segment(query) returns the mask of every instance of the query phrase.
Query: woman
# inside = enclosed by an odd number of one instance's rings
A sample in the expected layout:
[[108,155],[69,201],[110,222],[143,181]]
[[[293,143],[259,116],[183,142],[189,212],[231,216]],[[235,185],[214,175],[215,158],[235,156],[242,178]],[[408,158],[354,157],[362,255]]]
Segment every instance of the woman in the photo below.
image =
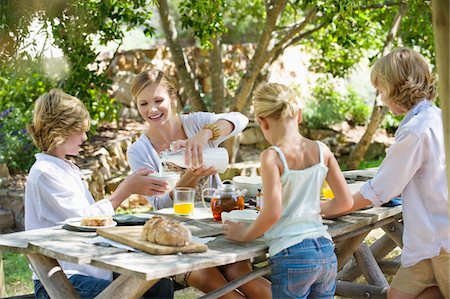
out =
[[[148,129],[136,142],[132,144],[127,153],[128,160],[133,171],[145,167],[155,171],[160,171],[162,166],[159,155],[162,151],[170,149],[171,143],[174,148],[185,148],[185,160],[189,168],[183,172],[177,186],[181,186],[199,188],[208,178],[213,186],[219,183],[220,179],[214,167],[207,167],[203,166],[202,151],[203,147],[215,147],[228,138],[236,135],[246,127],[249,119],[237,112],[219,114],[200,112],[184,115],[176,114],[177,91],[166,74],[158,70],[147,70],[142,72],[132,81],[131,90],[136,102],[140,114],[149,125]],[[195,287],[206,293],[216,289],[237,278],[251,271],[251,264],[247,261],[244,261],[218,268],[203,269],[182,275],[175,276],[175,280],[180,284]],[[258,278],[238,288],[240,292],[234,291],[227,294],[222,298],[242,298],[242,293],[245,297],[254,298],[271,298],[270,283],[263,278]],[[154,196],[147,198],[155,209],[173,207],[171,192],[162,196]],[[172,170],[181,172],[181,168]]]

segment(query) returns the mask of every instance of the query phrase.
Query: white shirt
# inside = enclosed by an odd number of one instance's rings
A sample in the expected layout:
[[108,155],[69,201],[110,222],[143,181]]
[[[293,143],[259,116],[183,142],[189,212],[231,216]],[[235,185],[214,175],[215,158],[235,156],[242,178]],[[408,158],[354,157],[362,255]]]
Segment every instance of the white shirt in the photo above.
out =
[[[56,226],[68,218],[101,215],[114,215],[114,210],[110,201],[106,199],[95,202],[86,185],[81,178],[79,168],[71,162],[46,154],[42,153],[36,155],[36,161],[31,168],[26,182],[25,195],[25,229],[28,230]],[[110,280],[112,279],[112,272],[86,265],[78,265],[62,261],[58,261],[68,277],[75,274],[87,275]],[[38,279],[35,273],[33,273],[33,279]]]
[[448,193],[446,176],[444,137],[441,110],[427,100],[423,100],[412,108],[406,115],[395,134],[395,143],[390,146],[376,176],[361,187],[361,194],[378,206],[401,194],[403,201],[403,215],[404,227],[403,240],[404,246],[402,252],[401,262],[403,267],[410,267],[422,260],[439,255],[441,248],[450,253],[448,201]]
[[[213,123],[220,119],[226,120],[230,122],[234,125],[234,129],[229,135],[221,136],[216,140],[207,142],[206,148],[218,147],[220,143],[229,138],[236,135],[245,129],[248,123],[248,118],[238,112],[234,112],[218,114],[206,112],[198,112],[180,116],[182,125],[187,137],[190,138],[200,131],[206,124]],[[127,152],[127,157],[131,170],[135,172],[140,169],[144,168],[159,172],[162,167],[159,155],[153,146],[150,139],[144,134],[130,146]],[[167,193],[161,197],[154,196],[150,197],[146,197],[149,203],[156,209],[172,207],[173,203],[169,193]],[[221,181],[217,173],[210,181],[210,186],[214,186]]]

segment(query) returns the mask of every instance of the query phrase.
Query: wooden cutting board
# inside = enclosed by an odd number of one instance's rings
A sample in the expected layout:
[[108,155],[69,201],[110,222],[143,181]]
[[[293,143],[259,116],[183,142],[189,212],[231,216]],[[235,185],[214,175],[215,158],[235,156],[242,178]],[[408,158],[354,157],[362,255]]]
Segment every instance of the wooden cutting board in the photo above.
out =
[[203,244],[196,243],[192,243],[186,246],[182,246],[178,247],[161,245],[146,241],[144,241],[141,237],[143,226],[120,226],[111,228],[97,229],[97,234],[104,237],[117,242],[140,250],[151,254],[158,255],[164,255],[180,253],[193,253],[204,252],[208,249],[207,245]]

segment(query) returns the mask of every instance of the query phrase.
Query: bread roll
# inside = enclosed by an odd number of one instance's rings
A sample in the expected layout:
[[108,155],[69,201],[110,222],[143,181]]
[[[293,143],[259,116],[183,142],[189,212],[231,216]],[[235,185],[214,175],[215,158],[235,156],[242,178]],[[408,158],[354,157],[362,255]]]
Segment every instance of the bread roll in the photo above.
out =
[[80,225],[83,226],[94,226],[92,227],[106,226],[111,225],[113,222],[112,216],[94,216],[92,217],[86,217],[82,218]]
[[188,228],[184,226],[181,222],[169,218],[158,216],[154,216],[145,223],[142,234],[142,238],[147,241],[162,245],[173,246],[184,246],[189,245],[192,239],[192,235]]

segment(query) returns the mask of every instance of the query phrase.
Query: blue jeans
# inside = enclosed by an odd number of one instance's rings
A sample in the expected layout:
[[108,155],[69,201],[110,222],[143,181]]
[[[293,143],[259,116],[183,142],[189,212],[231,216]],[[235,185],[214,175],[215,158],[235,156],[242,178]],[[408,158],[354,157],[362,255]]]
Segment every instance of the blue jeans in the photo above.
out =
[[[90,299],[96,296],[107,287],[108,287],[111,282],[112,281],[100,279],[90,276],[80,275],[73,275],[68,279],[75,288],[79,295],[81,299]],[[170,279],[165,278],[160,280],[144,294],[142,298],[173,298],[174,294],[174,290],[173,283]],[[48,299],[50,298],[46,291],[42,285],[39,280],[34,280],[35,294],[35,298],[40,299]]]
[[307,239],[282,251],[270,258],[272,265],[272,294],[273,298],[333,298],[336,289],[337,259],[334,250],[334,246],[331,240],[322,237],[317,239]]

